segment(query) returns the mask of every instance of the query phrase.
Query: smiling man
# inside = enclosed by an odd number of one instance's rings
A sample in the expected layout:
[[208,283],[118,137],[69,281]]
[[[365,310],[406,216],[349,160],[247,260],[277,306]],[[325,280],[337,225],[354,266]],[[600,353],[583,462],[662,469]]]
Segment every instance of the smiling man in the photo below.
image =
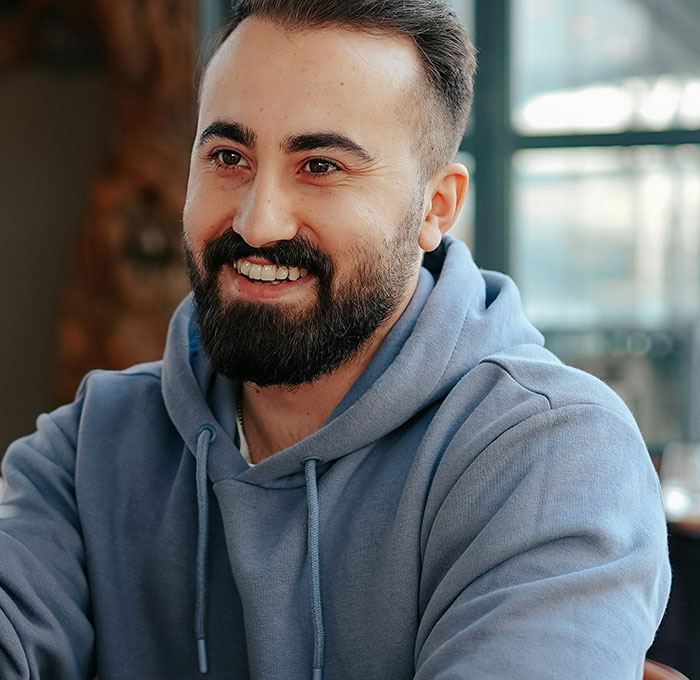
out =
[[[254,463],[290,446],[319,430],[366,366],[408,304],[418,284],[422,250],[434,250],[455,219],[466,195],[467,173],[463,166],[426,155],[453,157],[461,135],[464,109],[455,114],[461,125],[448,136],[449,151],[421,150],[427,139],[447,136],[441,129],[445,114],[430,118],[427,112],[446,107],[430,89],[415,47],[408,36],[335,25],[295,26],[251,16],[230,34],[209,64],[202,86],[197,141],[193,152],[184,218],[186,252],[204,346],[216,370],[244,385],[240,399],[247,441]],[[463,79],[472,65],[468,43],[463,43],[461,70]],[[466,109],[471,84],[463,81],[460,106]],[[404,113],[423,100],[426,110]],[[319,2],[313,10],[328,12]]]
[[468,116],[475,64],[473,48],[452,12],[436,0],[241,0],[204,72],[183,222],[186,259],[193,292],[174,314],[163,361],[87,376],[74,403],[38,419],[38,432],[13,444],[4,461],[6,484],[0,516],[0,674],[3,679],[56,678],[211,678],[283,680],[592,678],[641,679],[643,659],[662,615],[669,587],[664,521],[656,477],[634,421],[620,400],[598,380],[564,366],[543,348],[541,335],[524,319],[515,285],[504,275],[478,270],[464,245],[446,235],[464,202],[468,181],[466,169],[453,161]]

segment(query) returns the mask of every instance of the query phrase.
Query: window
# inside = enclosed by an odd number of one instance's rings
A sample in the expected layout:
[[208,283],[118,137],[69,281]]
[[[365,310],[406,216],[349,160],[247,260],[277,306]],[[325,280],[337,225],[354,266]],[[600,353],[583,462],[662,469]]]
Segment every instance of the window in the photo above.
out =
[[[700,24],[700,6],[687,0],[577,0],[475,0],[474,11],[480,59],[473,118],[475,123],[462,148],[473,155],[477,181],[474,248],[477,262],[484,267],[506,270],[516,278],[534,323],[548,325],[558,318],[566,324],[609,322],[652,324],[689,316],[698,310],[697,275],[692,268],[694,233],[700,229],[700,207],[695,199],[700,159],[692,146],[700,141],[700,59],[696,37]],[[672,291],[678,281],[688,282],[677,298]],[[641,243],[663,249],[651,255]]]
[[649,0],[580,0],[573,2],[550,0],[519,0],[512,3],[513,62],[512,66],[513,124],[523,134],[570,132],[615,132],[634,129],[659,130],[670,128],[694,129],[700,126],[700,55],[697,38],[700,27],[700,9],[688,2],[672,0],[663,4]]
[[513,156],[514,194],[512,263],[529,317],[546,328],[588,328],[595,326],[620,324],[652,328],[681,321],[691,322],[700,312],[700,149],[696,146],[659,146],[601,147],[520,150]]
[[625,399],[637,418],[653,455],[658,455],[670,439],[700,439],[700,389],[691,378],[691,367],[700,365],[700,346],[696,324],[700,308],[700,60],[696,37],[700,34],[700,5],[694,0],[474,0],[474,17],[479,58],[473,122],[461,148],[473,156],[476,179],[474,233],[474,257],[480,266],[509,272],[519,285],[528,317],[545,332],[548,346],[568,362],[589,370],[610,383]]

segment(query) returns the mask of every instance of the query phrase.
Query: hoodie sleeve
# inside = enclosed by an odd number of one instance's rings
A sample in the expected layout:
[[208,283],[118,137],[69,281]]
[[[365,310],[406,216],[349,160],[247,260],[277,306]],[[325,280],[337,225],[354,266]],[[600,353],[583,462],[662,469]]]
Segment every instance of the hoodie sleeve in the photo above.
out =
[[88,615],[88,593],[83,544],[74,487],[76,458],[75,444],[66,433],[77,420],[78,406],[74,404],[38,418],[37,432],[12,444],[3,460],[2,471],[5,482],[0,507],[0,676],[5,680],[75,680],[93,678],[93,631]]
[[575,405],[550,409],[530,417],[502,433],[461,471],[447,479],[435,474],[442,500],[433,516],[425,546],[421,590],[421,620],[416,643],[415,680],[442,680],[471,677],[487,680],[525,678],[582,680],[593,677],[640,680],[643,660],[664,612],[670,581],[666,535],[658,480],[636,426],[619,412],[595,405]]

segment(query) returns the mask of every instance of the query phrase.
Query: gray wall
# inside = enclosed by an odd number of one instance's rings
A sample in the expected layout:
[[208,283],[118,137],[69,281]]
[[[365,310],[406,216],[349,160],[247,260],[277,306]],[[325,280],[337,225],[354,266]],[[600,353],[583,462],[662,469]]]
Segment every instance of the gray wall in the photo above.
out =
[[106,90],[103,75],[94,67],[71,70],[53,70],[35,65],[5,73],[0,80],[0,236],[0,457],[10,441],[33,430],[37,413],[56,407],[52,391],[53,372],[56,360],[55,341],[59,298],[93,176],[102,163],[106,144]]

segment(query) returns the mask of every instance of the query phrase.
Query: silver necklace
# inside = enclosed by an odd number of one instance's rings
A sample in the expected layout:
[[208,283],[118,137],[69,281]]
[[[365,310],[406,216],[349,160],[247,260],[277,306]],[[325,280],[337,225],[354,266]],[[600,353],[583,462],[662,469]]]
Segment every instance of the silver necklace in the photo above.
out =
[[242,398],[243,389],[242,384],[238,394],[237,405],[237,416],[239,425],[242,433],[245,437],[245,430],[243,421]]

